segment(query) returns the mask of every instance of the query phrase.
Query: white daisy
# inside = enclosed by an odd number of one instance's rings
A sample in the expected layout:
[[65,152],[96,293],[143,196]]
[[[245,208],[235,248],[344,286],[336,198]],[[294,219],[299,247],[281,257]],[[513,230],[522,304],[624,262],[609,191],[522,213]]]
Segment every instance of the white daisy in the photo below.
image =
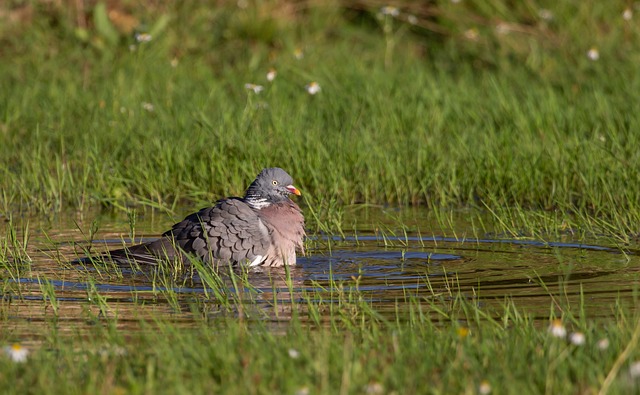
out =
[[247,83],[244,85],[245,89],[253,91],[256,94],[258,94],[263,91],[264,87],[263,86],[250,83]]
[[590,60],[595,61],[597,61],[599,58],[600,57],[598,49],[594,47],[593,47],[587,52],[587,56]]
[[26,361],[29,353],[29,350],[24,347],[18,343],[14,343],[13,345],[4,347],[4,351],[11,360],[15,362],[21,363]]
[[488,380],[482,380],[478,388],[478,393],[482,395],[487,395],[491,393],[492,389],[492,388]]
[[541,9],[538,11],[538,15],[542,20],[549,21],[553,20],[554,16],[553,12],[547,9]]
[[135,36],[136,41],[140,43],[149,42],[152,40],[152,36],[150,34],[146,33],[137,33]]
[[605,350],[609,347],[610,343],[609,339],[605,338],[601,338],[597,343],[597,346],[599,350]]
[[385,15],[395,17],[399,16],[400,12],[398,8],[397,7],[389,6],[385,6],[380,9],[380,13],[383,15]]
[[633,379],[640,377],[640,361],[636,361],[632,363],[629,368],[629,374]]
[[574,332],[569,335],[569,341],[573,344],[577,346],[585,345],[586,339],[585,335],[581,332]]
[[548,331],[553,337],[560,338],[565,338],[567,334],[567,331],[565,327],[560,319],[554,319],[551,323],[548,329]]
[[274,81],[277,75],[277,71],[275,69],[271,68],[267,73],[266,77],[269,82],[270,82]]
[[315,81],[306,85],[305,88],[310,95],[315,95],[321,91],[321,89],[320,85],[316,82]]

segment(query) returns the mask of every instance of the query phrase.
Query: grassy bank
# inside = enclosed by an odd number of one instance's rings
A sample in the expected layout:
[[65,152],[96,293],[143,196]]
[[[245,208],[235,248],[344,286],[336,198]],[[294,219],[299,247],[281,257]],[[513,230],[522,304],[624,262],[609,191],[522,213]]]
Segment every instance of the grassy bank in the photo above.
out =
[[[619,1],[605,6],[587,3],[546,6],[530,2],[512,9],[497,1],[400,5],[398,16],[380,14],[378,4],[343,2],[330,7],[305,2],[297,8],[285,2],[246,6],[182,3],[144,9],[114,2],[116,10],[66,7],[34,3],[22,23],[7,23],[2,33],[1,89],[0,208],[3,212],[44,212],[100,205],[120,207],[141,204],[171,208],[182,199],[204,202],[223,195],[240,194],[261,167],[278,165],[290,171],[311,202],[425,204],[433,207],[532,208],[606,219],[619,233],[636,234],[640,220],[639,154],[634,144],[640,125],[634,100],[640,84],[636,71],[639,27],[636,10]],[[304,87],[315,80],[322,91],[310,96]],[[259,94],[245,87],[246,82],[264,86]],[[269,83],[267,73],[273,67],[278,75]]]
[[[137,319],[130,315],[136,310],[118,311],[114,301],[105,303],[106,316],[98,317],[91,302],[83,303],[85,322],[79,319],[72,332],[65,328],[65,313],[49,314],[38,326],[43,328],[38,342],[15,345],[0,356],[0,388],[3,393],[73,394],[78,393],[156,393],[179,394],[183,393],[388,394],[398,393],[435,394],[445,393],[472,394],[567,394],[580,393],[624,394],[636,392],[640,385],[637,344],[640,331],[636,314],[619,305],[613,313],[615,317],[604,322],[573,316],[570,309],[565,310],[561,320],[540,322],[532,319],[506,301],[502,310],[488,311],[459,295],[449,299],[420,299],[408,297],[404,310],[385,318],[353,287],[345,288],[344,293],[335,293],[333,301],[322,300],[319,293],[307,292],[298,303],[284,303],[290,318],[261,321],[253,303],[244,306],[242,301],[216,304],[216,296],[203,303],[194,301],[182,307],[192,311],[195,322],[185,323],[168,315]],[[20,337],[3,331],[0,343],[9,344]],[[24,361],[17,361],[17,351],[28,351]],[[5,304],[2,310],[9,313],[16,308]],[[228,314],[212,313],[216,305]],[[3,325],[16,325],[16,321],[4,319]],[[322,310],[321,322],[313,317]]]

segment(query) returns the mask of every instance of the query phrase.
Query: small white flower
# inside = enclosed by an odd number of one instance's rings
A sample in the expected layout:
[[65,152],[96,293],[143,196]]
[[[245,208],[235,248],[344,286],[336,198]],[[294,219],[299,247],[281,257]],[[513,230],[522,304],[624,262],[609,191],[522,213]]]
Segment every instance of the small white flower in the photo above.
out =
[[274,81],[277,75],[277,71],[275,69],[271,68],[267,73],[266,77],[269,82],[270,82]]
[[309,395],[310,392],[308,387],[300,387],[295,393],[295,395]]
[[578,346],[584,345],[586,341],[586,337],[585,336],[582,332],[574,332],[570,334],[569,339],[570,342],[575,345]]
[[302,49],[300,48],[296,48],[293,53],[295,58],[295,59],[300,60],[304,58],[304,53]]
[[175,68],[177,67],[179,63],[178,59],[174,57],[170,62],[171,67]]
[[306,85],[305,88],[310,95],[315,95],[321,91],[321,89],[320,85],[316,82],[315,81]]
[[14,345],[4,347],[4,351],[11,360],[15,362],[21,363],[26,361],[29,353],[29,350],[25,348],[18,343],[15,343]]
[[475,41],[478,39],[479,35],[478,30],[474,28],[473,28],[466,30],[464,33],[465,38],[469,39],[470,40]]
[[566,328],[564,326],[561,319],[554,319],[551,323],[548,329],[548,331],[553,337],[560,338],[565,338],[567,334]]
[[554,16],[554,15],[551,10],[545,9],[541,9],[538,11],[538,15],[542,20],[549,21],[553,20]]
[[238,8],[242,9],[246,9],[248,6],[249,5],[247,0],[238,0],[236,4],[237,4]]
[[633,378],[639,378],[640,376],[640,361],[636,361],[632,363],[629,368],[629,375]]
[[127,354],[127,352],[125,348],[116,346],[112,348],[106,347],[101,348],[96,351],[98,355],[103,356],[101,357],[116,356],[123,356]]
[[510,27],[505,23],[498,23],[495,28],[496,33],[502,35],[509,33],[510,29]]
[[626,9],[625,9],[622,15],[624,20],[629,21],[632,19],[633,15],[633,11],[629,8],[628,8]]
[[412,25],[416,25],[418,22],[418,18],[414,15],[408,15],[407,18],[407,22],[411,24]]
[[300,353],[296,349],[290,348],[288,351],[289,356],[293,359],[296,359],[300,357]]
[[597,343],[597,348],[600,350],[605,350],[609,347],[610,343],[610,341],[606,338],[601,338]]
[[143,109],[144,109],[149,112],[153,112],[154,110],[154,105],[150,103],[146,102],[143,102],[142,105]]
[[134,35],[137,42],[142,43],[150,42],[152,40],[152,36],[150,34],[146,33],[138,33]]
[[490,383],[486,380],[482,380],[478,388],[478,393],[482,395],[487,395],[491,393],[492,389]]
[[244,85],[245,89],[253,91],[256,94],[258,94],[263,91],[264,87],[263,86],[250,83],[247,83]]
[[398,8],[397,7],[389,6],[385,6],[380,9],[380,13],[383,15],[385,15],[395,17],[399,16],[400,12]]
[[598,49],[594,47],[593,47],[587,52],[587,56],[590,60],[595,61],[597,61],[599,58],[600,57]]
[[370,382],[369,384],[364,387],[364,392],[367,394],[376,395],[384,393],[384,388],[382,384],[378,382]]

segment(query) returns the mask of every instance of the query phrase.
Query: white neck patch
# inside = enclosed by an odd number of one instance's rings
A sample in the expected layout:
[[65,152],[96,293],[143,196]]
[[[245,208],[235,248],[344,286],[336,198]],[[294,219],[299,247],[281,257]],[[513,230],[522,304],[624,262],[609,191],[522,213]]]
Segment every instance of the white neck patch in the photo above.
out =
[[263,198],[248,198],[250,199],[246,199],[246,203],[248,204],[253,208],[257,210],[264,208],[272,204],[268,202],[267,199]]

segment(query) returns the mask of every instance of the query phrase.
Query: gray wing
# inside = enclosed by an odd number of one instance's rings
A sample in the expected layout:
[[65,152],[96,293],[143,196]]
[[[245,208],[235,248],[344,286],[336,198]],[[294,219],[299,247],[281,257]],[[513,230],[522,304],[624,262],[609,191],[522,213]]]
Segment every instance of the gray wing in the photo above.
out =
[[207,262],[219,262],[242,263],[263,259],[271,245],[271,238],[267,228],[254,210],[240,199],[236,198],[219,200],[214,207],[206,208],[188,216],[182,221],[174,225],[171,230],[163,234],[163,238],[172,239],[184,252],[192,254]]
[[176,224],[158,239],[148,243],[131,246],[123,249],[109,251],[96,258],[85,258],[78,261],[89,262],[93,259],[107,260],[120,264],[126,264],[134,261],[140,264],[156,265],[160,260],[185,260],[183,252],[194,255],[206,262],[221,263],[243,263],[248,262],[261,263],[270,250],[271,240],[268,230],[255,211],[239,198],[232,198],[218,201],[214,207],[206,208],[188,216],[182,221]]

